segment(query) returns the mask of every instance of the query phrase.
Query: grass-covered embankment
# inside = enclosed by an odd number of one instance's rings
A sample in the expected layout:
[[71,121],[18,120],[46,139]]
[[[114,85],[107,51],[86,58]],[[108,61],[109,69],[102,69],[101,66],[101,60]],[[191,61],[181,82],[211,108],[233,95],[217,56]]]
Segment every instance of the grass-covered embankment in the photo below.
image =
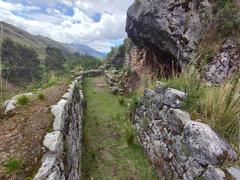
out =
[[84,83],[85,98],[87,102],[86,107],[84,123],[84,136],[83,140],[84,144],[82,162],[83,179],[123,179],[157,179],[155,173],[148,163],[146,158],[140,145],[135,142],[131,145],[127,145],[126,138],[131,140],[131,133],[126,135],[126,124],[128,124],[128,120],[125,115],[127,107],[122,104],[118,96],[115,96],[109,93],[105,85],[103,77],[99,77],[95,78],[87,78]]

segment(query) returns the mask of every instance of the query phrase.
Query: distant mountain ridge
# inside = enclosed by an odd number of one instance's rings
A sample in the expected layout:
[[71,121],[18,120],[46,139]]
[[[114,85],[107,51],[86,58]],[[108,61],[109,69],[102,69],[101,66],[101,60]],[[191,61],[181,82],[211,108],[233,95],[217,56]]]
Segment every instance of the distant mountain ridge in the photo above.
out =
[[80,44],[70,44],[62,43],[41,35],[33,35],[19,28],[5,22],[0,21],[1,24],[3,24],[3,32],[4,38],[9,38],[14,41],[32,48],[36,50],[42,60],[45,56],[45,50],[48,46],[60,49],[61,50],[66,53],[78,53],[81,55],[87,55],[100,58],[104,58],[105,54],[91,48],[86,45]]
[[73,44],[65,44],[66,46],[74,50],[75,51],[80,53],[82,51],[83,53],[84,51],[86,55],[90,55],[96,57],[98,57],[103,58],[107,55],[103,53],[95,50],[86,45],[82,44],[75,44],[71,43]]

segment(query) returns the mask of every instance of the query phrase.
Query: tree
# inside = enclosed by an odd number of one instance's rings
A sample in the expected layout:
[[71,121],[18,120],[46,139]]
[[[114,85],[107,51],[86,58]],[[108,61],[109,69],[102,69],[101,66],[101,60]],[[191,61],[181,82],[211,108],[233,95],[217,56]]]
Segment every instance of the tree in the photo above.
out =
[[48,69],[49,70],[50,70],[58,72],[62,72],[64,69],[64,65],[66,62],[66,60],[63,54],[60,49],[57,48],[47,47],[46,51],[46,55],[45,64]]

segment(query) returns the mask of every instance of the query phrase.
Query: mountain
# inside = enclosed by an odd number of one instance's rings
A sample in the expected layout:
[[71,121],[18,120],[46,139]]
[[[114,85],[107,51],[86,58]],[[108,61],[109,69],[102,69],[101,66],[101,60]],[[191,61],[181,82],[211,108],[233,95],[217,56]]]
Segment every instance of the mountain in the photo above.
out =
[[66,46],[81,54],[81,52],[83,52],[87,55],[93,56],[96,57],[102,58],[106,57],[106,54],[103,53],[95,50],[85,45],[81,44],[66,44]]
[[81,44],[67,44],[56,41],[44,36],[40,35],[33,35],[19,28],[5,22],[0,21],[0,23],[4,25],[3,26],[4,31],[3,32],[4,38],[8,38],[15,42],[17,42],[26,46],[33,48],[39,55],[40,59],[44,59],[45,57],[45,50],[48,46],[52,47],[57,48],[66,53],[74,53],[76,52],[82,55],[87,55],[95,57],[104,58],[105,54],[95,50],[85,45]]
[[[69,47],[67,46],[66,45],[66,44],[56,41],[44,36],[40,35],[36,35],[35,38],[40,42],[46,45],[47,46],[54,47],[59,49],[64,52],[69,53],[74,53],[75,51]],[[78,53],[81,54],[83,53]]]

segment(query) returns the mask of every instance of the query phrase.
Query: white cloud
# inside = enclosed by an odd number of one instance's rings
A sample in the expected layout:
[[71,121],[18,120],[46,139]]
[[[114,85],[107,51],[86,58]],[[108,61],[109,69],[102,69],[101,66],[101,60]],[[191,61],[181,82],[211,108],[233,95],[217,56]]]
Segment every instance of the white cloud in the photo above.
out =
[[[61,42],[70,43],[83,43],[95,49],[105,52],[109,51],[111,46],[113,46],[116,42],[125,37],[125,31],[126,11],[132,2],[134,0],[121,0],[123,1],[115,0],[83,0],[79,1],[67,0],[55,0],[57,1],[49,0],[36,2],[32,0],[30,5],[24,5],[21,3],[7,2],[0,0],[0,19],[24,29],[34,34],[40,34]],[[64,15],[57,6],[59,2],[68,8],[72,8],[74,14],[71,16]],[[101,13],[101,18],[99,22],[96,22],[90,17],[97,12]],[[37,12],[43,4],[48,6],[47,10],[43,12]],[[26,13],[28,17],[16,15],[16,12],[23,14],[28,11],[32,13]]]

